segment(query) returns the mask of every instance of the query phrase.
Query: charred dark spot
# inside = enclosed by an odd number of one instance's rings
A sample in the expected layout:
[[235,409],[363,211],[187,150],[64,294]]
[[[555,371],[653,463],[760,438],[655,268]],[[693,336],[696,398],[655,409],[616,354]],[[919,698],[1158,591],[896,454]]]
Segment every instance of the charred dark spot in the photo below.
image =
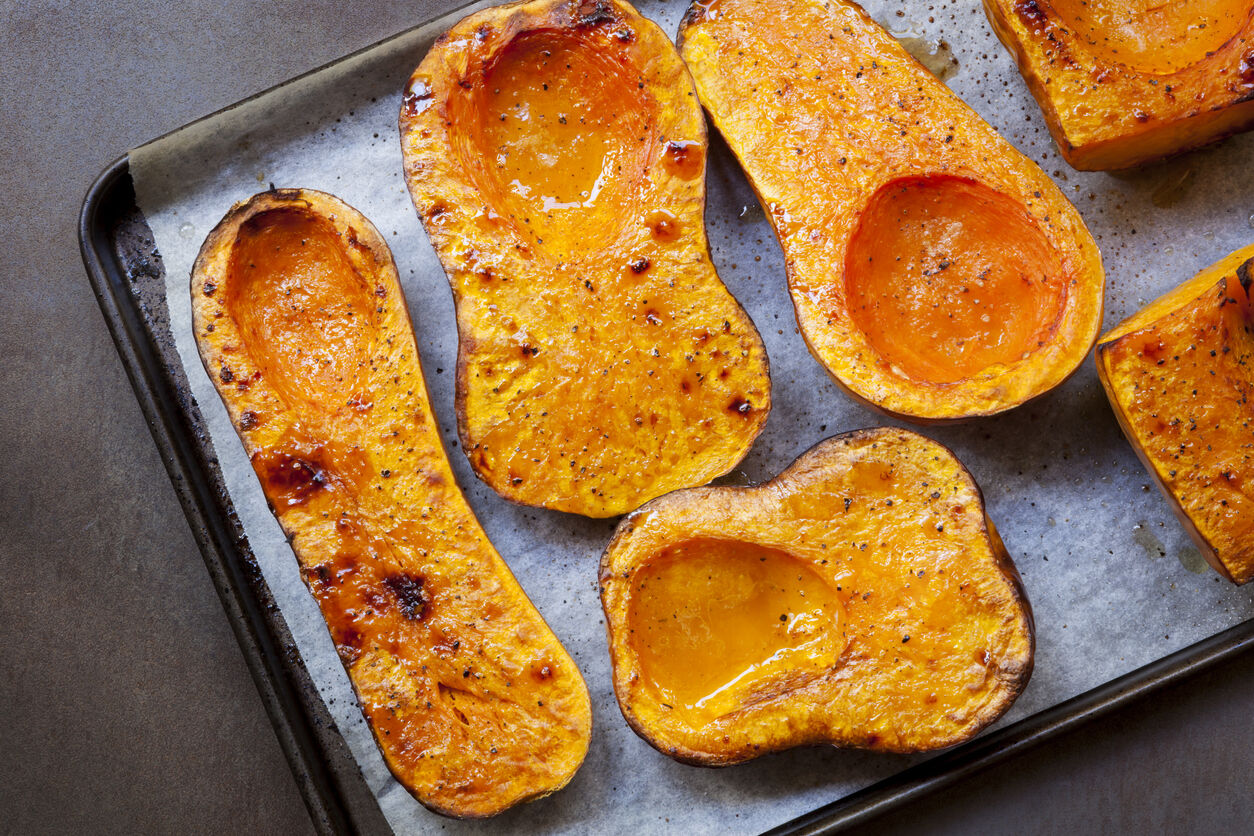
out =
[[362,643],[361,635],[356,629],[348,627],[338,629],[334,638],[338,654],[343,664],[350,665],[360,656]]
[[1147,122],[1150,118],[1150,116],[1144,112],[1138,109],[1139,110],[1134,110],[1133,115],[1137,122],[1142,123]]
[[607,24],[612,24],[618,22],[611,5],[603,0],[594,0],[594,2],[584,2],[577,11],[576,24],[582,28],[591,28]]
[[872,748],[876,746],[880,740],[880,736],[875,733],[869,733],[866,738],[865,744],[867,748]]
[[521,352],[524,357],[531,356],[533,357],[538,355],[540,348],[525,344],[521,345]]
[[241,429],[246,431],[251,430],[258,426],[260,422],[259,416],[253,411],[246,411],[241,413],[239,421]]
[[729,378],[731,374],[730,369],[724,368],[719,371],[718,376],[720,380],[725,380]]
[[1254,48],[1245,53],[1240,62],[1238,68],[1238,76],[1243,83],[1250,86],[1254,86]]
[[1040,34],[1049,27],[1050,22],[1047,16],[1036,0],[1019,0],[1015,3],[1014,11],[1026,25],[1033,28],[1035,34]]
[[662,324],[662,320],[658,312],[653,309],[648,309],[645,313],[645,321],[652,325],[658,325]]
[[312,591],[316,594],[324,592],[333,585],[333,577],[330,571],[326,565],[320,564],[309,570],[306,575],[306,580]]
[[623,43],[632,43],[635,39],[635,34],[633,30],[627,27],[622,27],[614,32],[614,37],[619,41]]
[[275,507],[290,507],[304,503],[313,495],[327,487],[328,478],[324,469],[315,463],[282,451],[266,454],[256,453],[253,457],[253,465],[261,480],[267,496]]
[[464,79],[460,79],[458,82],[459,87],[463,89],[469,90],[473,88],[473,83],[468,80]]
[[435,222],[439,220],[449,209],[442,203],[437,203],[431,207],[427,214],[428,221]]
[[553,678],[554,672],[550,664],[546,662],[533,662],[531,665],[531,674],[538,682],[543,682]]
[[742,415],[746,415],[752,411],[753,407],[746,399],[739,397],[735,397],[728,405],[728,410],[734,413]]
[[1252,285],[1254,285],[1254,258],[1251,258],[1237,267],[1235,272],[1239,282],[1248,295],[1251,293]]
[[475,40],[481,43],[485,42],[492,36],[493,32],[492,27],[488,24],[484,23],[478,27],[475,32]]
[[630,268],[635,274],[639,274],[643,273],[649,269],[651,263],[648,258],[639,258],[631,263]]
[[225,383],[228,383],[234,380],[234,374],[230,368],[224,364],[220,368],[219,376],[221,381]]
[[386,297],[387,293],[386,288],[382,285],[377,285],[375,289],[375,295],[380,298]]
[[383,583],[396,600],[403,615],[410,620],[420,620],[424,617],[428,601],[423,586],[423,578],[406,573],[398,573],[384,578]]
[[212,296],[216,290],[217,286],[214,282],[210,281],[206,281],[204,285],[203,290],[205,296]]

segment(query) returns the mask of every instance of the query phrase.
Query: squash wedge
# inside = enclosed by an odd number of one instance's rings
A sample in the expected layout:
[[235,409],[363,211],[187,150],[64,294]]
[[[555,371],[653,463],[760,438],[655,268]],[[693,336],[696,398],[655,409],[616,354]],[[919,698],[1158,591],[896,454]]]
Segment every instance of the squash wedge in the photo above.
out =
[[1099,376],[1123,431],[1206,560],[1224,577],[1239,585],[1254,579],[1254,247],[1253,243],[1218,261],[1103,335],[1096,356]]
[[1065,160],[1079,170],[1121,169],[1146,163],[1214,142],[1254,126],[1254,3],[1249,0],[1192,0],[1188,2],[1152,2],[1148,0],[984,0],[984,9],[997,36],[1013,56]]

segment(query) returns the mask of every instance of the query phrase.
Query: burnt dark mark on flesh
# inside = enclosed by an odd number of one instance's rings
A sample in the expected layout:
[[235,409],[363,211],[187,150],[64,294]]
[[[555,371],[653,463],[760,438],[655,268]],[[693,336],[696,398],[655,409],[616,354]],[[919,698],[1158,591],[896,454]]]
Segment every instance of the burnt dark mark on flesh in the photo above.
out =
[[329,480],[326,471],[316,463],[282,452],[276,452],[269,455],[254,454],[253,463],[259,474],[268,497],[273,505],[290,507],[304,503],[316,493],[326,488]]
[[1050,26],[1050,22],[1047,16],[1036,0],[1018,0],[1014,6],[1014,11],[1024,23],[1035,28],[1035,34],[1039,34]]
[[635,39],[635,34],[633,30],[624,26],[613,33],[615,38],[622,43],[632,43]]
[[423,587],[423,581],[421,577],[405,573],[399,573],[383,578],[383,584],[394,597],[403,615],[410,620],[420,620],[425,616],[428,600]]
[[1247,85],[1254,86],[1254,48],[1244,54],[1238,68],[1238,75],[1241,81]]
[[428,221],[434,222],[444,215],[448,210],[446,206],[442,204],[436,204],[428,211],[427,216]]
[[216,290],[217,286],[214,282],[210,281],[206,281],[203,287],[203,292],[205,296],[212,296]]
[[651,263],[648,258],[639,258],[630,265],[632,271],[636,274],[640,274],[649,269]]
[[592,28],[603,25],[617,23],[618,20],[611,5],[603,0],[595,0],[595,2],[581,4],[577,11],[576,25],[582,28]]
[[234,378],[234,374],[230,368],[224,364],[223,364],[220,369],[219,375],[220,379],[223,383],[230,383]]
[[1251,291],[1252,285],[1254,285],[1254,257],[1246,261],[1237,267],[1235,272],[1239,282],[1248,295]]
[[246,431],[251,430],[260,425],[260,418],[256,412],[249,410],[240,414],[240,428]]
[[745,415],[749,414],[753,408],[751,404],[744,398],[736,397],[728,405],[728,410],[736,414]]

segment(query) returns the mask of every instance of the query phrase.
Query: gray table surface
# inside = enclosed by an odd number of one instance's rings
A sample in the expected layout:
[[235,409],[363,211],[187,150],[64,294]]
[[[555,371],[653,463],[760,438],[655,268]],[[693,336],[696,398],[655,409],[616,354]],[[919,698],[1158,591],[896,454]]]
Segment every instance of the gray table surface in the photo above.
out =
[[[0,222],[9,239],[0,248],[0,704],[0,833],[307,832],[309,820],[146,428],[85,276],[78,253],[76,222],[80,201],[96,173],[130,147],[406,27],[425,16],[423,2],[291,0],[166,3],[138,0],[87,3],[3,0],[0,13]],[[868,831],[900,833],[1254,832],[1254,797],[1247,790],[1254,740],[1254,656],[1203,675],[875,823]]]

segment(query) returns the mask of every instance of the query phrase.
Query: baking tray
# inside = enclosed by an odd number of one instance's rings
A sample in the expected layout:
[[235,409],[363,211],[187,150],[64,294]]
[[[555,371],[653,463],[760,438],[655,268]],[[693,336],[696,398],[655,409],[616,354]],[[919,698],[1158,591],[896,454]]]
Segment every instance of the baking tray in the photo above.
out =
[[[165,272],[150,229],[137,206],[125,156],[106,169],[88,192],[80,218],[80,241],[87,270],[111,333],[198,544],[314,822],[321,832],[387,833],[390,829],[316,688],[261,572],[228,496],[204,423],[172,344],[164,295]],[[833,833],[950,784],[1158,688],[1249,649],[1254,632],[1254,620],[1247,620],[1080,694],[915,765],[774,829],[779,833]]]

